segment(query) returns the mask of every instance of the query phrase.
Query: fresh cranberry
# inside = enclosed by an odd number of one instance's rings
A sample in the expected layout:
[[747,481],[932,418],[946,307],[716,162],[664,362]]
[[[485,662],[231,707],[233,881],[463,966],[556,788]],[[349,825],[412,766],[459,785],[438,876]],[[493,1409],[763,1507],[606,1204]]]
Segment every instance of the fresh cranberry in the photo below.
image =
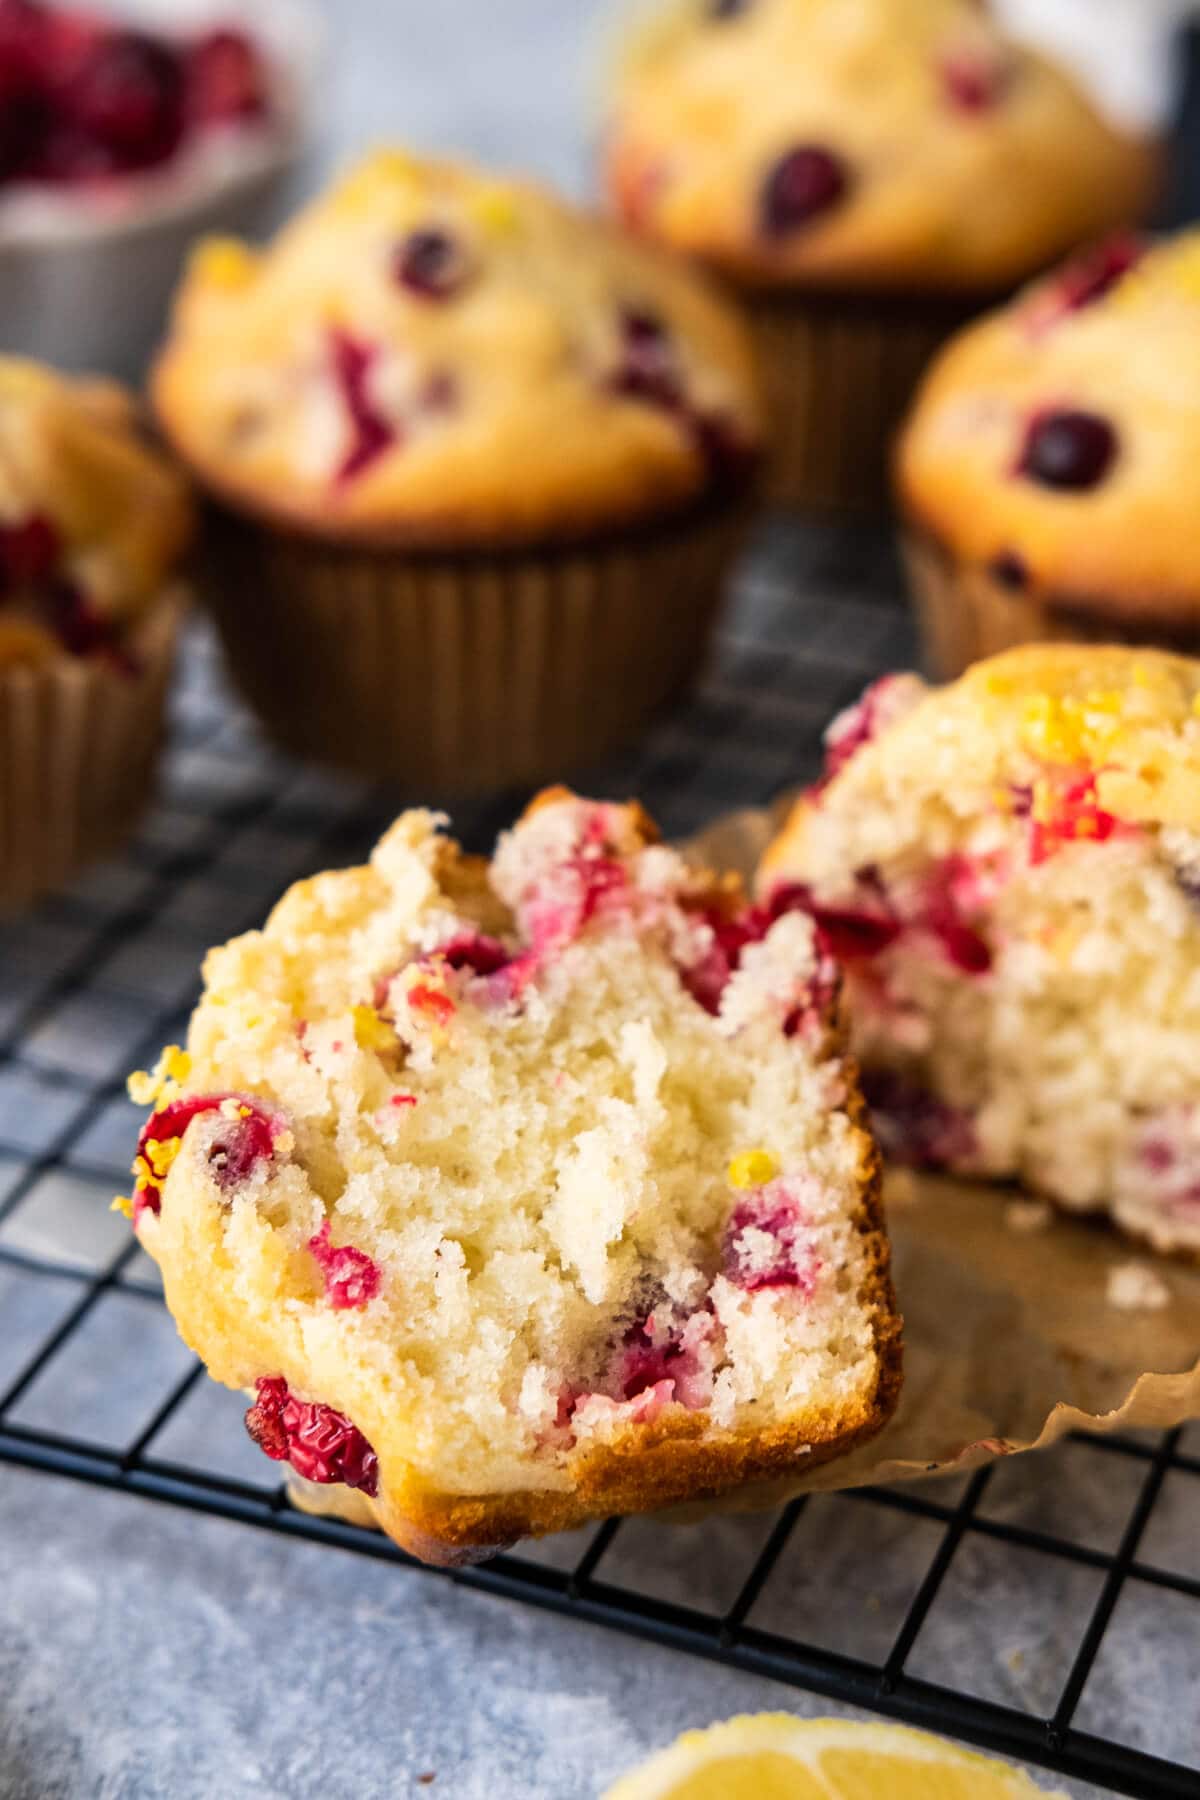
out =
[[178,148],[184,129],[184,74],[181,60],[165,42],[137,31],[121,30],[102,36],[84,57],[63,98],[67,118],[110,157],[115,168],[126,170],[146,169],[165,162]]
[[[226,1101],[233,1100],[239,1109],[236,1117],[222,1121],[222,1128],[215,1135],[207,1154],[207,1162],[217,1184],[225,1193],[243,1182],[260,1162],[272,1158],[277,1128],[275,1122],[255,1103],[235,1094],[186,1097],[153,1113],[142,1126],[137,1145],[138,1156],[147,1156],[147,1145],[182,1138],[194,1117],[219,1111]],[[140,1183],[133,1196],[135,1224],[143,1211],[160,1212],[160,1190]]]
[[394,252],[392,267],[395,280],[412,293],[426,300],[445,301],[462,290],[470,274],[469,259],[460,241],[448,231],[434,226],[411,232]]
[[864,890],[864,905],[833,907],[816,901],[810,888],[802,884],[784,884],[772,897],[772,908],[779,911],[804,910],[812,918],[820,947],[826,954],[843,963],[870,960],[889,948],[901,934],[904,925],[896,915],[879,881],[868,871],[860,875],[860,885]]
[[1103,417],[1083,410],[1048,409],[1035,415],[1030,422],[1017,465],[1018,474],[1049,488],[1074,491],[1090,489],[1102,481],[1117,455],[1118,439],[1113,426]]
[[477,932],[464,932],[457,935],[439,949],[438,954],[455,970],[468,969],[477,976],[488,976],[503,970],[510,962],[509,952],[499,940]]
[[704,957],[697,963],[681,971],[681,978],[686,989],[706,1011],[715,1016],[719,1011],[721,997],[730,978],[739,965],[742,953],[747,944],[761,940],[771,922],[770,915],[758,908],[750,907],[731,917],[714,907],[706,907],[699,914],[712,933],[712,941]]
[[330,333],[330,350],[334,379],[340,391],[352,427],[352,442],[337,472],[338,482],[346,482],[361,474],[374,460],[397,441],[398,432],[376,409],[368,388],[368,376],[376,355],[375,348],[361,343],[343,331],[335,329]]
[[192,46],[186,58],[187,110],[190,119],[201,126],[261,118],[269,109],[269,91],[266,69],[257,48],[243,32],[224,26],[205,33]]
[[9,590],[42,583],[52,574],[61,552],[60,538],[52,522],[42,514],[31,514],[17,524],[0,525],[0,598]]
[[865,690],[858,702],[838,715],[826,731],[824,738],[825,758],[821,785],[828,783],[850,762],[865,745],[873,741],[888,722],[897,679],[896,675],[887,675],[876,681]]
[[36,166],[45,137],[52,123],[52,103],[44,50],[45,23],[42,9],[20,0],[0,0],[0,183],[29,173]]
[[1001,550],[987,563],[987,573],[997,584],[1014,593],[1027,588],[1029,580],[1029,570],[1024,560],[1017,552],[1010,550]]
[[671,410],[683,408],[684,396],[673,339],[663,321],[656,315],[644,309],[628,308],[622,313],[620,325],[622,357],[612,383],[616,392]]
[[950,104],[959,112],[973,116],[989,111],[1001,100],[1011,84],[1015,68],[1008,60],[997,55],[961,50],[946,55],[941,62],[940,73],[943,89]]
[[833,153],[820,145],[804,145],[793,149],[772,168],[763,189],[760,205],[760,219],[763,232],[769,237],[784,237],[805,226],[838,204],[849,189],[849,177],[845,164]]
[[1032,795],[1029,852],[1031,865],[1041,865],[1066,844],[1077,841],[1105,842],[1120,828],[1120,820],[1099,805],[1096,793],[1095,776],[1088,774],[1069,782],[1052,796],[1048,805],[1043,801],[1036,817],[1032,816]]
[[1048,328],[1063,318],[1100,300],[1141,260],[1145,250],[1145,242],[1133,233],[1121,233],[1085,250],[1067,264],[1051,284],[1036,294],[1030,305],[1029,324],[1037,331]]
[[308,1240],[308,1248],[321,1270],[324,1278],[326,1301],[336,1310],[356,1309],[366,1305],[378,1294],[382,1280],[381,1270],[368,1254],[349,1245],[334,1247],[330,1241],[331,1230],[330,1221],[326,1218],[318,1232]]
[[[813,1293],[821,1264],[804,1238],[806,1223],[802,1209],[783,1184],[778,1182],[746,1195],[732,1212],[723,1238],[722,1265],[724,1274],[735,1286],[752,1293],[768,1288],[798,1288],[806,1299]],[[762,1237],[772,1240],[769,1250],[763,1248]]]
[[607,1384],[621,1402],[655,1398],[663,1405],[676,1402],[693,1410],[710,1404],[712,1396],[712,1358],[704,1353],[716,1327],[709,1308],[685,1316],[672,1306],[663,1293],[658,1295],[652,1308],[623,1334]]
[[974,1156],[977,1146],[971,1115],[944,1102],[913,1078],[895,1070],[866,1068],[862,1073],[862,1090],[872,1113],[872,1122],[881,1147],[888,1158],[914,1168],[960,1167]]
[[965,858],[950,856],[934,868],[927,878],[920,908],[914,921],[934,936],[949,962],[965,974],[976,976],[990,972],[993,960],[990,946],[965,918],[961,890],[970,881],[971,867]]
[[378,1457],[364,1436],[343,1414],[326,1405],[296,1400],[282,1377],[262,1377],[256,1383],[257,1398],[244,1417],[250,1438],[274,1461],[287,1461],[302,1478],[321,1484],[340,1483],[375,1497],[378,1491]]

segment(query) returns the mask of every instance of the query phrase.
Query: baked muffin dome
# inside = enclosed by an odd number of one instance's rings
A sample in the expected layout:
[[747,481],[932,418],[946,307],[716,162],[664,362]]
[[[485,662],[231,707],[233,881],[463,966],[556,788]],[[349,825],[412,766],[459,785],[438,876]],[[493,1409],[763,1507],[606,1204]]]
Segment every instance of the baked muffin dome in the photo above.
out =
[[799,803],[765,860],[761,878],[766,894],[806,905],[845,966],[854,1042],[883,1148],[904,1161],[994,1177],[1015,1177],[1071,1210],[1107,1210],[1120,1226],[1161,1248],[1200,1253],[1200,663],[1156,651],[1037,645],[979,664],[952,686],[930,690],[916,677],[890,677],[830,729],[827,780]]
[[835,989],[807,918],[747,910],[734,883],[689,871],[635,807],[590,803],[560,790],[542,797],[486,863],[460,854],[428,812],[405,813],[364,866],[293,887],[263,929],[211,952],[188,1046],[130,1089],[157,1106],[142,1133],[132,1213],[182,1334],[222,1382],[257,1393],[247,1424],[263,1449],[425,1558],[462,1560],[523,1535],[723,1489],[754,1476],[811,1468],[878,1429],[896,1400],[900,1350],[876,1192],[876,1159],[831,1020]]
[[1200,627],[1200,256],[1200,229],[1146,247],[1126,238],[1104,244],[1023,293],[1014,303],[966,330],[947,348],[927,376],[898,448],[897,475],[901,505],[909,523],[949,553],[957,567],[990,573],[1014,594],[1042,597],[1065,612],[1076,611],[1095,626],[1195,635]]
[[1007,37],[972,0],[685,0],[669,0],[631,49],[613,101],[608,156],[609,182],[625,219],[649,236],[724,268],[744,283],[860,290],[995,291],[1042,267],[1081,241],[1140,214],[1156,186],[1157,152],[1103,120],[1065,72]]
[[208,485],[230,500],[316,531],[430,546],[544,542],[622,526],[696,501],[755,448],[760,430],[751,359],[739,325],[694,277],[533,186],[391,151],[377,154],[301,213],[261,254],[227,239],[202,244],[189,266],[152,384],[158,413],[170,439]]
[[45,663],[67,652],[80,656],[111,652],[148,608],[182,555],[190,533],[191,511],[185,483],[169,463],[139,438],[132,402],[115,383],[65,378],[41,364],[0,356],[0,666]]

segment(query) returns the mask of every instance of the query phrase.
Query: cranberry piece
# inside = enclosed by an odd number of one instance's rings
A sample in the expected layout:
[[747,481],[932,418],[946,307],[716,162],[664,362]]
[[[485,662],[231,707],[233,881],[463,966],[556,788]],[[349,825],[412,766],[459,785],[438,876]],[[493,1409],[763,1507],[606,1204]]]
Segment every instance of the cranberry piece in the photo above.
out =
[[200,126],[262,118],[269,109],[269,92],[266,70],[256,47],[244,33],[225,26],[202,35],[191,48],[186,61],[187,113]]
[[[177,1100],[149,1115],[138,1137],[137,1154],[146,1158],[148,1145],[182,1137],[195,1117],[218,1111],[227,1100],[236,1101],[240,1116],[223,1122],[225,1128],[218,1133],[208,1153],[208,1162],[218,1186],[225,1192],[246,1178],[258,1162],[272,1157],[276,1125],[257,1105],[236,1095],[193,1096]],[[160,1212],[159,1190],[141,1183],[133,1195],[134,1224],[143,1211]]]
[[970,864],[962,857],[949,857],[931,874],[917,922],[935,937],[948,961],[963,973],[976,976],[990,972],[993,960],[991,950],[985,940],[967,921],[963,914],[959,885],[964,878],[970,879]]
[[461,291],[470,273],[469,259],[459,240],[446,230],[434,226],[412,231],[394,252],[392,268],[396,281],[412,293],[426,300],[445,301]]
[[900,936],[903,926],[892,910],[879,883],[867,875],[859,879],[878,903],[874,905],[832,907],[816,902],[810,888],[802,884],[786,884],[773,895],[772,910],[776,917],[789,910],[804,910],[812,918],[821,950],[841,963],[869,960],[884,952]]
[[1029,582],[1029,570],[1024,560],[1016,551],[1004,550],[997,553],[987,564],[987,572],[993,581],[1012,592],[1019,592],[1027,587]]
[[847,765],[864,746],[874,740],[884,724],[888,722],[889,702],[898,677],[890,675],[881,678],[866,689],[857,703],[839,715],[827,730],[824,737],[825,755],[821,786],[825,785]]
[[15,179],[35,168],[41,148],[53,119],[49,94],[36,60],[34,30],[24,23],[26,15],[35,16],[35,8],[12,4],[0,7],[0,182]]
[[326,1300],[332,1308],[339,1310],[356,1309],[366,1305],[378,1294],[382,1280],[381,1270],[368,1254],[350,1245],[335,1247],[330,1242],[331,1226],[327,1217],[318,1232],[308,1242],[308,1248],[321,1270],[324,1278]]
[[1098,805],[1095,778],[1090,774],[1071,782],[1056,795],[1048,809],[1043,807],[1030,823],[1030,864],[1037,866],[1044,862],[1066,843],[1077,841],[1104,842],[1119,829],[1119,819]]
[[42,514],[33,514],[18,523],[10,525],[0,525],[0,598],[8,589],[38,584],[45,581],[52,573],[61,551],[59,535],[51,521]]
[[[722,1257],[723,1272],[734,1285],[752,1293],[768,1288],[796,1288],[807,1298],[813,1293],[820,1265],[810,1247],[802,1241],[806,1221],[797,1202],[776,1183],[743,1197],[731,1215],[723,1238]],[[774,1241],[769,1255],[764,1254],[759,1234]],[[756,1240],[747,1239],[750,1232],[756,1233]]]
[[164,42],[136,31],[115,31],[100,37],[84,56],[63,98],[67,118],[111,158],[114,167],[126,170],[146,169],[165,162],[178,148],[184,129],[184,70],[179,58]]
[[256,1383],[257,1398],[244,1417],[250,1438],[273,1460],[286,1461],[304,1478],[320,1484],[341,1483],[374,1497],[378,1491],[378,1459],[370,1443],[346,1416],[325,1404],[303,1402],[293,1397],[282,1377],[262,1377]]
[[1090,489],[1102,481],[1117,455],[1118,439],[1113,426],[1103,417],[1083,410],[1049,409],[1031,419],[1017,466],[1017,473],[1051,489],[1075,491]]
[[341,393],[352,427],[353,440],[337,472],[337,481],[344,482],[353,479],[398,440],[398,434],[394,427],[377,412],[368,389],[368,376],[376,355],[374,348],[362,344],[343,331],[335,330],[329,336],[334,379]]
[[760,224],[765,235],[772,238],[786,236],[808,224],[838,204],[847,192],[850,184],[846,165],[834,153],[819,145],[802,145],[787,153],[770,171],[762,192],[760,204]]
[[1035,330],[1045,329],[1059,320],[1100,300],[1141,260],[1145,249],[1144,241],[1133,233],[1121,233],[1087,249],[1068,263],[1051,286],[1037,295],[1031,304],[1030,323]]
[[499,940],[480,933],[465,932],[457,935],[438,952],[453,970],[469,969],[474,975],[485,976],[494,974],[506,968],[511,960],[508,951]]
[[667,327],[655,314],[642,309],[630,308],[622,313],[620,325],[622,348],[622,360],[613,379],[613,388],[618,393],[644,400],[669,410],[683,409],[684,396],[673,341]]
[[872,1122],[882,1150],[892,1160],[917,1168],[955,1167],[970,1161],[976,1149],[974,1126],[967,1113],[940,1100],[914,1078],[891,1069],[866,1069],[862,1073],[862,1091],[872,1112]]
[[946,98],[954,109],[966,115],[978,115],[990,110],[1001,100],[1011,84],[1014,72],[1013,66],[1007,59],[982,53],[963,50],[944,56],[940,66],[941,81]]

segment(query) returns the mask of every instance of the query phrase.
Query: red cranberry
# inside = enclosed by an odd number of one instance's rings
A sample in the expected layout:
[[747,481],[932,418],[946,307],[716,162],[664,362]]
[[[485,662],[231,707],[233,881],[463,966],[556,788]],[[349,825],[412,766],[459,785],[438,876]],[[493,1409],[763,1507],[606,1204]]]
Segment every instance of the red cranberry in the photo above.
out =
[[818,145],[804,145],[791,150],[770,171],[761,196],[760,219],[762,230],[769,237],[782,237],[800,229],[838,204],[849,189],[849,177],[845,164],[832,152]]
[[826,954],[843,963],[870,960],[889,948],[901,934],[904,925],[895,914],[878,879],[864,871],[859,884],[866,890],[863,906],[832,907],[817,902],[810,888],[802,884],[787,884],[777,890],[772,899],[772,910],[776,915],[789,910],[807,911],[815,926],[819,945]]
[[0,0],[0,183],[29,173],[37,163],[44,138],[52,122],[49,75],[44,52],[45,19],[41,8],[22,0]]
[[61,544],[57,530],[50,520],[41,514],[31,514],[20,522],[10,525],[0,524],[0,598],[10,589],[43,583],[53,572],[61,551]]
[[969,866],[962,857],[950,857],[930,873],[921,908],[915,921],[935,937],[948,961],[963,973],[976,976],[990,972],[993,960],[990,947],[963,915],[959,884],[965,876],[969,878]]
[[989,110],[998,103],[1011,84],[1014,68],[1009,61],[996,55],[963,50],[946,55],[940,66],[941,80],[946,97],[955,109],[967,115],[977,115]]
[[413,231],[400,245],[393,255],[393,273],[398,283],[422,299],[440,301],[448,299],[460,291],[470,275],[469,260],[461,243],[449,232],[434,226]]
[[1049,409],[1037,414],[1030,422],[1017,466],[1017,473],[1052,489],[1076,491],[1089,489],[1102,482],[1118,452],[1118,439],[1113,426],[1103,417],[1083,410]]
[[269,90],[266,69],[254,44],[244,33],[232,28],[217,28],[200,37],[188,53],[186,69],[188,117],[201,126],[261,118],[269,109]]
[[382,1280],[382,1271],[368,1254],[349,1245],[334,1247],[330,1241],[330,1221],[326,1218],[318,1232],[308,1242],[308,1248],[321,1270],[324,1278],[326,1301],[336,1310],[356,1309],[366,1305],[378,1294]]
[[892,1069],[863,1069],[862,1090],[872,1113],[872,1122],[881,1147],[888,1158],[910,1166],[922,1168],[955,1167],[970,1161],[977,1147],[973,1122],[967,1113],[938,1099],[917,1080]]
[[624,311],[621,320],[622,360],[613,379],[613,386],[616,392],[673,410],[682,407],[684,398],[673,341],[665,324],[654,314],[642,309],[631,308]]
[[1024,559],[1016,551],[1004,550],[997,553],[987,564],[987,572],[993,581],[1012,592],[1018,592],[1028,587],[1029,571]]
[[480,933],[464,932],[457,935],[438,952],[454,970],[469,969],[474,975],[487,976],[503,970],[511,960],[509,953],[499,940]]
[[337,481],[343,482],[353,479],[398,440],[398,434],[395,428],[377,412],[368,389],[368,374],[377,354],[373,347],[362,344],[343,331],[334,329],[329,336],[334,378],[342,396],[352,426],[352,442],[337,472]]
[[[821,1265],[809,1245],[802,1240],[806,1223],[798,1203],[776,1184],[743,1197],[732,1213],[724,1234],[722,1256],[723,1273],[734,1285],[752,1293],[768,1288],[794,1288],[811,1297]],[[770,1256],[763,1258],[757,1245],[752,1250],[744,1235],[752,1230],[774,1241]]]
[[827,783],[853,759],[857,752],[876,737],[887,718],[889,697],[897,679],[893,674],[881,678],[866,689],[857,703],[839,716],[824,734],[825,758],[821,785]]
[[150,168],[167,160],[179,146],[184,127],[184,73],[179,57],[162,41],[136,31],[115,31],[99,38],[83,59],[63,99],[68,119],[112,159],[114,168],[129,170]]
[[1031,302],[1030,323],[1036,329],[1043,329],[1103,298],[1142,258],[1145,248],[1143,240],[1131,233],[1121,233],[1085,250],[1066,265],[1050,287],[1038,293]]
[[375,1497],[378,1491],[378,1460],[372,1446],[347,1417],[325,1404],[303,1402],[293,1397],[282,1377],[263,1377],[256,1382],[257,1398],[244,1417],[250,1438],[273,1460],[286,1461],[304,1478],[320,1484],[340,1483]]
[[1095,778],[1089,774],[1070,783],[1054,796],[1050,816],[1031,819],[1029,852],[1031,865],[1037,866],[1044,862],[1065,844],[1076,841],[1105,842],[1119,829],[1119,820],[1099,805],[1096,794]]
[[[217,1133],[208,1153],[208,1162],[218,1186],[226,1192],[247,1177],[259,1161],[272,1157],[276,1125],[256,1104],[237,1095],[188,1096],[154,1112],[144,1123],[138,1138],[137,1154],[146,1157],[148,1144],[182,1137],[195,1117],[218,1111],[227,1100],[236,1101],[240,1116],[223,1122],[224,1128]],[[135,1224],[143,1211],[160,1212],[160,1190],[142,1184],[134,1191],[133,1202]]]

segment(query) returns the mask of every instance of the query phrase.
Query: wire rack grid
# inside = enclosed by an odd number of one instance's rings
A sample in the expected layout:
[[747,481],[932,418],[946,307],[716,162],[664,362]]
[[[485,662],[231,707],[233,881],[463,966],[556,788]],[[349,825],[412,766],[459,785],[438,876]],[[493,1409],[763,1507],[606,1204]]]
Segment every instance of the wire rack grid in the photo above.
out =
[[[394,799],[287,762],[268,749],[225,691],[209,637],[194,630],[176,693],[162,796],[127,854],[0,933],[0,1459],[404,1564],[410,1560],[379,1535],[299,1512],[239,1427],[243,1402],[213,1386],[174,1335],[153,1267],[106,1204],[125,1177],[139,1118],[123,1096],[123,1076],[183,1032],[204,947],[255,923],[291,878],[361,856],[394,809]],[[1200,1796],[1200,1717],[1147,1719],[1126,1673],[1150,1644],[1164,1692],[1186,1692],[1200,1651],[1200,1563],[1194,1526],[1200,1493],[1200,1439],[1179,1434],[1083,1441],[957,1482],[799,1500],[771,1518],[721,1516],[694,1530],[629,1520],[532,1547],[448,1579],[572,1615],[944,1732],[1126,1795]],[[822,725],[877,672],[911,660],[911,636],[887,546],[868,535],[810,528],[766,537],[744,572],[708,678],[698,695],[592,783],[596,791],[637,792],[675,836],[812,772]],[[521,799],[508,795],[457,819],[466,841],[484,845]]]

